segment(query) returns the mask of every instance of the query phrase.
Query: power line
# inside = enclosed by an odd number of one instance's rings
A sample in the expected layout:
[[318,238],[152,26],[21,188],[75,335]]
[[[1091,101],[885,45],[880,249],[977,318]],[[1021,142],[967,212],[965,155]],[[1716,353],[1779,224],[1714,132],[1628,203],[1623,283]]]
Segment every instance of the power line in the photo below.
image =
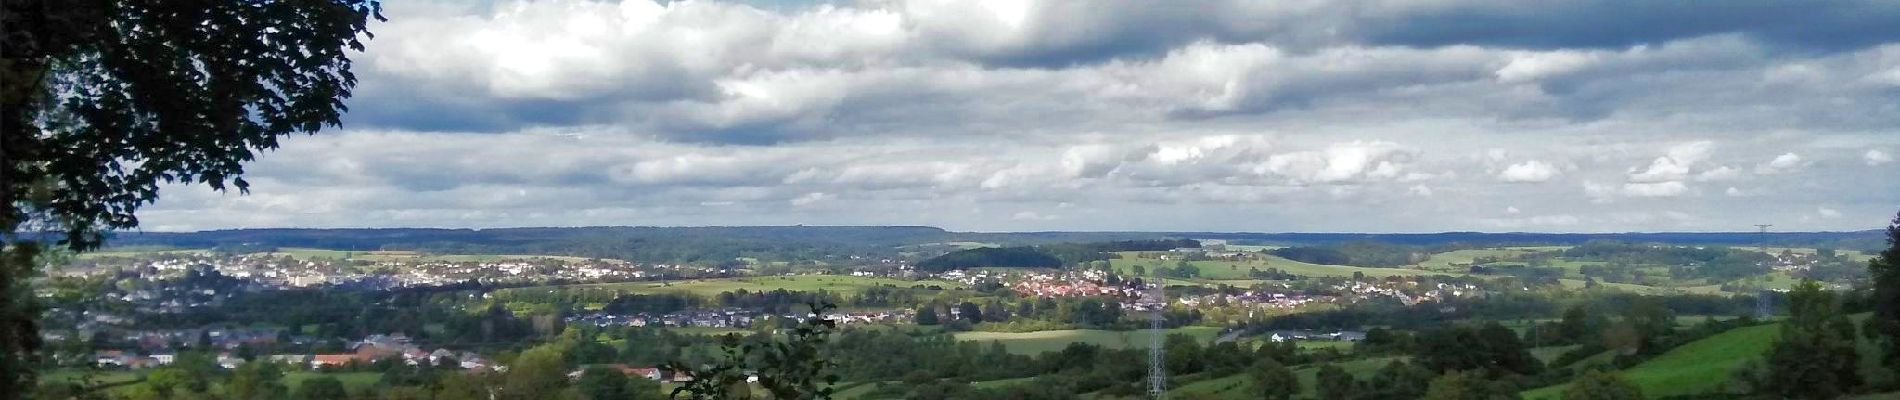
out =
[[1164,330],[1166,297],[1163,288],[1165,283],[1158,272],[1154,272],[1149,292],[1144,303],[1149,303],[1151,335],[1149,361],[1149,389],[1150,397],[1158,400],[1166,398],[1167,386],[1165,372]]
[[1765,254],[1767,254],[1768,232],[1768,228],[1772,227],[1772,224],[1758,224],[1753,226],[1759,227],[1758,242],[1759,250]]

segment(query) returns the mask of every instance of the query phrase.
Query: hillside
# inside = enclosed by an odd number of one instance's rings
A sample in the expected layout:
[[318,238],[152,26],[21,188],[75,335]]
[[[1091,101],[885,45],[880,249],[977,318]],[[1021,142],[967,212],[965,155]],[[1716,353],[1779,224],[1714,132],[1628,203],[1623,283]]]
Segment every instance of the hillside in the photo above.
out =
[[[1730,372],[1753,360],[1757,360],[1768,350],[1779,335],[1779,325],[1770,324],[1740,328],[1682,345],[1654,358],[1623,371],[1623,376],[1641,388],[1646,396],[1653,398],[1717,392],[1730,381]],[[1558,399],[1567,385],[1559,385],[1523,392],[1524,399]]]

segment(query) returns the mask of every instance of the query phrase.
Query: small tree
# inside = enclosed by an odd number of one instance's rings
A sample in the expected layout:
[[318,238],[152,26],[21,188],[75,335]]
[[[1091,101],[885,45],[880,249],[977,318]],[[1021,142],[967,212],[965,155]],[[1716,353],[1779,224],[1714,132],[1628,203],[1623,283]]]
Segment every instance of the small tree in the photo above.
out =
[[326,400],[347,398],[348,394],[342,382],[333,376],[324,375],[304,380],[295,393],[295,398],[301,400]]
[[236,400],[271,400],[284,398],[289,394],[287,388],[281,381],[283,374],[282,368],[275,363],[267,362],[253,362],[241,365],[233,371],[233,375],[226,388],[229,398]]
[[1496,382],[1486,380],[1482,374],[1477,372],[1455,371],[1442,375],[1431,381],[1423,399],[1430,400],[1488,400],[1517,399],[1516,392],[1507,386]]
[[1434,376],[1430,370],[1419,366],[1395,360],[1380,369],[1367,383],[1364,395],[1369,398],[1392,399],[1403,398],[1407,399],[1418,398],[1424,395]]
[[1618,374],[1612,372],[1590,371],[1575,380],[1563,393],[1564,400],[1640,400],[1644,398],[1639,387],[1624,379]]
[[1291,398],[1300,391],[1298,378],[1292,371],[1279,362],[1271,359],[1262,359],[1249,373],[1250,381],[1254,388],[1254,393],[1263,399],[1286,400]]
[[922,326],[929,326],[938,325],[940,322],[934,307],[927,305],[918,309],[915,316],[915,324]]
[[582,397],[588,400],[618,400],[627,398],[631,395],[628,391],[628,378],[618,370],[603,366],[595,366],[584,369],[574,385],[576,389]]
[[1332,364],[1325,364],[1320,367],[1316,374],[1316,388],[1319,400],[1347,400],[1357,397],[1357,393],[1354,378],[1342,368]]
[[1840,301],[1834,293],[1825,290],[1814,280],[1803,280],[1788,293],[1790,318],[1781,325],[1781,336],[1766,356],[1765,364],[1769,366],[1761,390],[1781,398],[1799,398],[1820,399],[1838,397],[1862,383],[1857,368],[1858,357],[1851,323],[1842,312]]

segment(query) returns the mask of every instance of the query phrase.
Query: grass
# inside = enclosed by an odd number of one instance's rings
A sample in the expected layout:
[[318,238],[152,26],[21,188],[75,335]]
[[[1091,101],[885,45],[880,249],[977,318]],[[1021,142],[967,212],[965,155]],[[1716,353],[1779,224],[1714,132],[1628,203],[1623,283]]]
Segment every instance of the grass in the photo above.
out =
[[[285,372],[282,382],[293,392],[306,380],[322,376],[335,377],[344,384],[346,388],[352,391],[364,390],[379,383],[382,374],[374,372],[351,372],[333,373],[298,370]],[[149,370],[130,371],[126,370],[115,370],[111,371],[99,371],[94,377],[97,384],[107,385],[134,381],[143,377]],[[84,371],[66,369],[45,373],[39,377],[42,382],[67,381],[80,379],[84,375]],[[210,392],[221,392],[221,386],[213,386]],[[115,392],[129,386],[119,386],[108,390]]]
[[1529,350],[1534,357],[1543,362],[1548,363],[1560,356],[1579,347],[1579,345],[1568,345],[1564,346],[1550,346],[1533,348]]
[[[1149,343],[1150,330],[1117,331],[1101,330],[1051,330],[1043,331],[1015,333],[1007,332],[960,332],[953,334],[958,341],[974,341],[985,343],[992,341],[1001,342],[1009,352],[1019,354],[1038,354],[1050,351],[1057,351],[1075,342],[1088,343],[1110,348],[1144,347]],[[1204,342],[1211,342],[1218,334],[1220,328],[1208,327],[1181,327],[1167,330],[1169,334],[1188,334]]]
[[[1715,392],[1730,380],[1731,371],[1749,361],[1757,359],[1772,346],[1779,333],[1779,326],[1771,324],[1739,328],[1680,346],[1622,372],[1623,376],[1642,389],[1644,396],[1654,398]],[[1535,389],[1521,393],[1525,399],[1556,399],[1568,384]]]
[[970,383],[973,388],[982,388],[986,389],[1003,388],[1031,383],[1036,377],[1026,377],[1024,378],[1018,378],[997,380],[985,381],[975,381]]
[[373,386],[380,382],[382,374],[374,372],[344,372],[334,373],[307,371],[295,371],[284,374],[283,382],[294,392],[304,381],[321,376],[331,376],[342,382],[347,389],[355,391]]
[[1478,258],[1487,257],[1494,257],[1500,259],[1505,259],[1538,251],[1541,248],[1493,248],[1491,249],[1474,249],[1458,250],[1430,255],[1426,260],[1416,264],[1421,268],[1439,271],[1461,271],[1473,264]]
[[876,382],[857,382],[849,383],[842,382],[832,387],[837,391],[832,394],[833,398],[840,399],[856,399],[861,398],[872,391],[876,389]]
[[[1240,373],[1227,376],[1200,380],[1181,385],[1169,392],[1173,397],[1230,399],[1255,399],[1249,392],[1251,388],[1245,373]],[[1403,359],[1403,357],[1376,357],[1332,363],[1362,381],[1371,377],[1381,368],[1395,360]],[[1294,368],[1294,373],[1300,381],[1301,392],[1295,398],[1310,398],[1316,395],[1317,365],[1305,365]]]
[[934,285],[949,289],[965,289],[964,285],[953,282],[937,280],[912,281],[879,277],[861,277],[837,275],[800,275],[783,277],[760,277],[701,279],[668,282],[663,285],[658,282],[636,282],[530,287],[511,290],[551,290],[557,288],[577,289],[582,288],[620,290],[632,293],[683,293],[704,296],[712,296],[722,292],[745,290],[754,292],[778,290],[815,292],[821,290],[840,293],[855,293],[868,288],[884,286],[906,288],[916,285]]
[[[108,370],[96,371],[93,377],[95,383],[105,385],[132,381],[140,379],[143,375],[144,371]],[[42,382],[77,381],[84,377],[86,371],[74,369],[61,369],[41,374],[38,378]]]

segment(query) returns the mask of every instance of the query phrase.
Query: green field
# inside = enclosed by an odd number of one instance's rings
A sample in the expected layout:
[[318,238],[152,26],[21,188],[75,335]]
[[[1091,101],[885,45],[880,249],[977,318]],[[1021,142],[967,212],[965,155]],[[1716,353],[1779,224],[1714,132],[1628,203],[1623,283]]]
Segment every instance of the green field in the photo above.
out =
[[[1715,392],[1729,381],[1731,371],[1749,361],[1758,359],[1768,350],[1779,335],[1779,325],[1761,325],[1736,329],[1682,345],[1654,358],[1623,371],[1623,376],[1641,388],[1648,398]],[[1525,399],[1556,399],[1567,385],[1558,385],[1524,392]]]
[[[329,376],[337,378],[350,390],[355,391],[371,387],[380,382],[382,374],[374,372],[353,372],[331,373],[296,370],[285,373],[283,383],[294,392],[305,380],[321,376]],[[106,385],[134,381],[142,378],[149,370],[128,371],[124,370],[115,370],[111,371],[100,371],[93,376],[96,383]],[[79,380],[84,373],[76,370],[60,370],[40,375],[40,381],[45,382]],[[116,391],[130,386],[117,386],[107,390]],[[216,392],[222,391],[221,387],[214,386],[209,391]]]
[[663,283],[655,282],[638,282],[530,287],[510,290],[546,290],[556,288],[576,289],[581,288],[623,290],[632,293],[684,293],[706,296],[711,296],[723,292],[744,290],[756,292],[778,290],[815,292],[821,290],[842,293],[855,293],[867,288],[883,286],[906,288],[916,285],[939,286],[948,289],[965,289],[964,285],[953,282],[937,280],[923,280],[915,281],[878,277],[861,277],[838,275],[799,275],[780,277],[756,277],[682,280]]
[[[1241,400],[1256,398],[1247,393],[1251,390],[1245,372],[1228,376],[1201,380],[1185,384],[1170,390],[1170,394],[1177,397],[1198,397]],[[1375,357],[1370,358],[1344,361],[1333,363],[1358,379],[1367,379],[1376,374],[1378,370],[1393,361],[1404,357]],[[1313,364],[1294,368],[1294,373],[1300,379],[1301,393],[1295,398],[1309,398],[1315,395],[1318,367]]]
[[1437,271],[1462,272],[1481,257],[1495,257],[1499,259],[1505,259],[1535,252],[1557,249],[1563,249],[1563,247],[1510,247],[1509,248],[1475,249],[1458,250],[1430,255],[1426,260],[1416,264],[1422,268]]
[[[1060,350],[1073,342],[1088,343],[1110,348],[1146,347],[1150,339],[1150,330],[1115,331],[1101,330],[1050,330],[1043,331],[1015,333],[1007,332],[960,332],[953,334],[957,340],[985,342],[997,341],[1002,343],[1009,352],[1019,354],[1038,354],[1044,352]],[[1193,336],[1205,342],[1210,341],[1218,335],[1220,328],[1208,327],[1183,327],[1167,330],[1169,334],[1181,333]]]
[[293,391],[302,384],[305,380],[321,376],[328,376],[335,377],[351,390],[361,390],[375,385],[380,382],[382,374],[374,372],[355,372],[325,373],[306,371],[287,372],[282,381]]

